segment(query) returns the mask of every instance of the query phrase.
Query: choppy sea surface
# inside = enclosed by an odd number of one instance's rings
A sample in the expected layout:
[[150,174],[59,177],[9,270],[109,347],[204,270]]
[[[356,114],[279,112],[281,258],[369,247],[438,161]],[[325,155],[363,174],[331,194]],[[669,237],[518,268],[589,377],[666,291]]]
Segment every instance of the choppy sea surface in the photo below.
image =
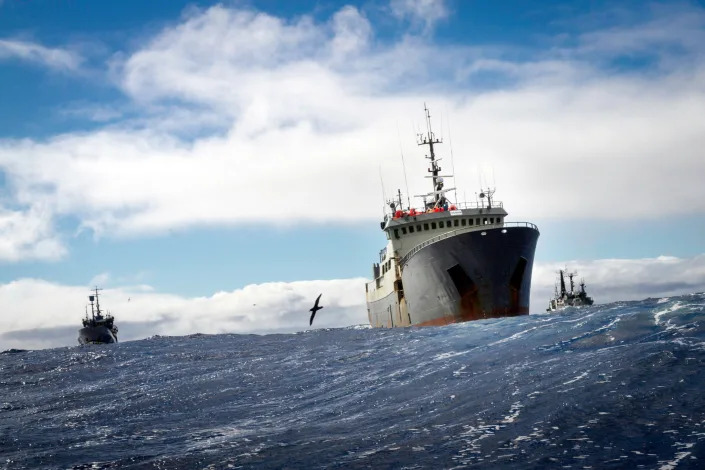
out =
[[358,327],[275,335],[195,335],[187,337],[160,337],[111,345],[81,346],[36,351],[6,351],[0,355],[0,468],[150,468],[162,469],[239,468],[442,468],[705,469],[705,293],[677,297],[616,303],[554,313],[473,322],[442,327],[381,330]]

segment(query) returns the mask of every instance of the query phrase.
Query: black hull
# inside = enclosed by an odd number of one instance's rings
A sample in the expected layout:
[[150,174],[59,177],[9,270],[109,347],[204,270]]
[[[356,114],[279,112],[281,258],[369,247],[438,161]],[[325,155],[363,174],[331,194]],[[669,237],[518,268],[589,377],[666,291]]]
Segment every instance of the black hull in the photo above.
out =
[[111,331],[111,330],[104,326],[98,326],[96,327],[85,327],[79,330],[79,335],[78,340],[80,345],[89,344],[102,344],[117,343],[117,338]]
[[372,326],[426,326],[439,325],[490,318],[529,314],[531,281],[535,250],[539,234],[537,229],[527,226],[496,226],[488,229],[464,232],[429,244],[410,256],[402,266],[403,298],[406,304],[403,310],[396,295],[368,304]]

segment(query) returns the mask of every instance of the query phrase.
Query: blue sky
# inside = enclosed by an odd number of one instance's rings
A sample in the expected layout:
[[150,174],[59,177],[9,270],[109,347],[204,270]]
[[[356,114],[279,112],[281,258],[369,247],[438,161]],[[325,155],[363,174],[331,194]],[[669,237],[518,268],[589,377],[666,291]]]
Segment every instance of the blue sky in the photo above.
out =
[[[385,241],[378,224],[381,211],[380,170],[388,190],[405,187],[398,149],[404,153],[411,192],[417,195],[423,187],[423,154],[415,146],[413,132],[423,120],[423,103],[429,104],[447,159],[451,141],[458,186],[470,200],[481,184],[493,183],[512,220],[534,221],[540,229],[532,305],[542,305],[557,265],[583,266],[597,286],[611,283],[605,260],[623,260],[625,266],[681,261],[694,270],[683,280],[686,291],[705,279],[700,265],[705,233],[705,125],[701,117],[705,106],[705,4],[701,2],[563,2],[391,0],[387,2],[167,1],[73,2],[0,2],[0,237],[0,297],[23,281],[69,289],[97,282],[120,293],[144,292],[187,299],[208,298],[270,283],[323,282],[351,279],[356,290]],[[624,286],[623,299],[642,295]],[[638,272],[659,277],[659,266]],[[30,321],[5,330],[37,326]]]

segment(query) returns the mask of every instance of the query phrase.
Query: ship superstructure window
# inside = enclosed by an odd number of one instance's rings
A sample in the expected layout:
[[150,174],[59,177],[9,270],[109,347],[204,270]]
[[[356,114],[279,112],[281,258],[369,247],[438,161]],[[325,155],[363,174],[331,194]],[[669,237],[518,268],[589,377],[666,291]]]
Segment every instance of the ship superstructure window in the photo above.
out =
[[431,228],[434,229],[438,228],[437,227],[436,222],[432,222],[431,224]]
[[453,225],[456,227],[460,226],[459,225],[459,220],[457,219],[455,219]]
[[461,221],[461,225],[464,226],[466,226],[466,219],[462,219]]
[[476,218],[475,220],[475,224],[478,225],[480,225],[480,218]]
[[473,224],[473,219],[471,218],[467,220],[469,221],[468,222],[469,226],[472,226]]
[[402,227],[402,233],[404,236],[407,232],[407,229],[404,227]]
[[409,226],[409,233],[414,233],[414,226],[412,225],[413,226]]
[[486,217],[482,219],[482,223],[483,225],[487,224],[487,219]]
[[429,225],[428,223],[425,223],[423,224],[424,230],[429,230]]
[[399,230],[398,229],[394,229],[394,234],[396,239],[400,238],[399,234]]
[[494,224],[494,217],[491,217],[490,220],[490,224]]
[[423,231],[422,230],[422,226],[423,225],[419,224],[416,226],[416,230],[419,232]]
[[444,228],[444,223],[443,221],[439,221],[439,228]]

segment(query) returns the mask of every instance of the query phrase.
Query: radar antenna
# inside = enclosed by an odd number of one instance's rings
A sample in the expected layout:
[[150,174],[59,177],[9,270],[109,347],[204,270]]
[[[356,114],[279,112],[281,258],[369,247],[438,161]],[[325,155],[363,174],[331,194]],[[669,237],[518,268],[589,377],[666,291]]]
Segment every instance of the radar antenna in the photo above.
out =
[[[432,174],[426,177],[432,178],[433,191],[425,195],[418,195],[415,197],[421,197],[426,201],[426,198],[433,196],[433,206],[438,207],[446,201],[444,194],[456,188],[443,188],[443,176],[439,175],[442,168],[437,164],[442,158],[436,158],[434,145],[442,143],[442,139],[437,139],[432,129],[430,112],[425,103],[424,108],[427,127],[427,132],[425,135],[420,133],[417,136],[417,143],[419,146],[424,145],[429,145],[430,156],[425,157],[430,160],[430,166],[427,171]],[[447,177],[453,177],[453,175],[443,175]],[[428,208],[424,201],[424,209]],[[429,201],[428,206],[432,205]]]

